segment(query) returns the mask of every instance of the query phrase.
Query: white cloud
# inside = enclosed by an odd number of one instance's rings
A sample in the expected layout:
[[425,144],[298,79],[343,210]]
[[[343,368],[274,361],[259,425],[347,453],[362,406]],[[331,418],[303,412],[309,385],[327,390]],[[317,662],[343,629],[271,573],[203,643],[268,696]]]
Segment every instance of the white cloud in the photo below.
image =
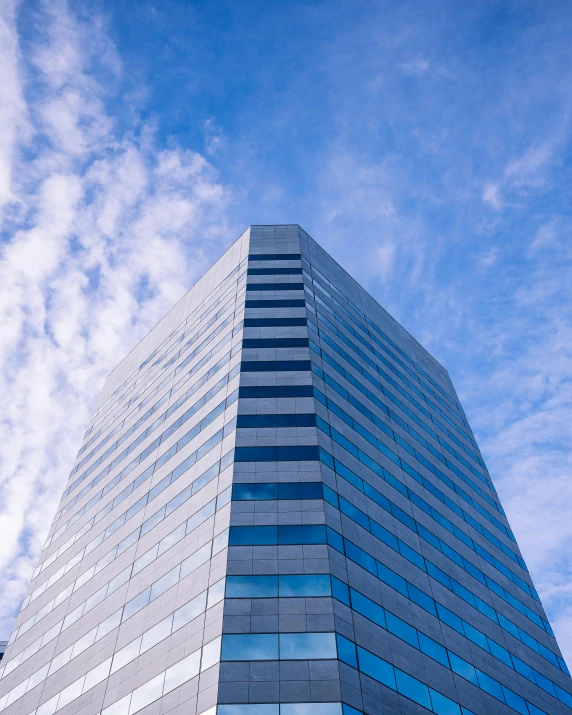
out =
[[[106,105],[121,77],[121,64],[99,17],[93,16],[86,28],[62,0],[44,3],[41,12],[42,37],[33,38],[32,62],[24,63],[19,51],[17,25],[19,7],[15,0],[6,0],[0,6],[0,40],[3,44],[0,128],[0,208],[6,240],[0,254],[0,399],[3,406],[0,428],[0,571],[0,637],[9,635],[15,610],[21,601],[104,377],[204,270],[229,234],[224,214],[231,196],[203,155],[174,146],[164,151],[155,146],[153,127],[139,127],[141,139],[117,128]],[[107,72],[105,84],[97,77]]]
[[482,196],[483,201],[491,205],[491,207],[498,211],[505,205],[506,201],[503,195],[511,193],[525,193],[533,189],[537,189],[545,184],[547,171],[553,163],[559,138],[555,135],[538,146],[533,146],[526,150],[520,157],[509,162],[505,167],[500,178],[485,185]]

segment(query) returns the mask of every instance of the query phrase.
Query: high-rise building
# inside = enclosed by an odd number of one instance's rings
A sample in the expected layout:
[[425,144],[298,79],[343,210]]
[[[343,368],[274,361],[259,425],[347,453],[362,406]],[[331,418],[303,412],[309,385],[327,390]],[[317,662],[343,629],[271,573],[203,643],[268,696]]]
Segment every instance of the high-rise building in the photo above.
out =
[[79,452],[2,663],[0,708],[5,715],[330,715],[435,713],[439,715],[571,715],[572,681],[448,373],[316,243],[297,225],[250,227],[109,376]]

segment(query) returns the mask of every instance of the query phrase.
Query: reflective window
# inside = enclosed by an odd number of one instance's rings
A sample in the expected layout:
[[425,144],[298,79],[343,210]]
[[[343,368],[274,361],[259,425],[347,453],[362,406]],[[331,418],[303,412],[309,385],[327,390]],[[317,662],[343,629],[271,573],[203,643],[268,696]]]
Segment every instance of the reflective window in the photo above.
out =
[[314,393],[313,387],[310,385],[286,386],[241,386],[239,389],[239,398],[261,398],[268,397],[273,398],[296,397],[313,397]]
[[290,427],[308,427],[316,425],[316,414],[273,414],[241,415],[237,415],[237,428],[267,428]]
[[321,482],[308,482],[306,483],[236,483],[232,485],[232,500],[236,501],[253,500],[274,500],[279,499],[283,500],[306,499],[321,499],[323,495]]
[[239,447],[235,448],[235,462],[258,461],[318,461],[320,454],[318,446],[279,446],[277,447]]
[[306,597],[331,596],[330,576],[326,574],[318,575],[283,575],[279,576],[279,593],[280,597]]
[[304,283],[250,283],[252,284],[247,284],[246,289],[248,291],[272,291],[295,290],[304,290]]
[[326,574],[306,574],[302,575],[260,576],[231,576],[227,578],[226,598],[251,598],[286,597],[318,597],[331,595],[330,576]]
[[226,582],[226,598],[269,598],[278,596],[278,576],[228,576]]
[[306,307],[306,302],[302,299],[287,299],[283,300],[245,300],[245,308],[270,308],[293,307]]
[[242,661],[278,660],[278,634],[241,634],[239,635],[224,635],[222,641],[222,651],[221,660]]
[[255,327],[280,327],[303,326],[307,326],[307,318],[296,317],[294,318],[276,318],[246,318],[243,322],[244,328]]
[[247,275],[302,275],[302,267],[293,268],[285,267],[283,268],[247,268]]
[[330,659],[337,658],[335,635],[334,633],[280,633],[279,638],[280,660]]
[[270,260],[301,260],[301,254],[282,254],[249,254],[248,257],[249,262],[257,261]]
[[274,361],[241,361],[241,372],[263,372],[286,371],[307,371],[311,370],[311,362],[308,360],[278,360]]
[[229,529],[229,546],[244,545],[300,544],[321,544],[326,543],[325,525],[288,525],[286,526],[234,526]]

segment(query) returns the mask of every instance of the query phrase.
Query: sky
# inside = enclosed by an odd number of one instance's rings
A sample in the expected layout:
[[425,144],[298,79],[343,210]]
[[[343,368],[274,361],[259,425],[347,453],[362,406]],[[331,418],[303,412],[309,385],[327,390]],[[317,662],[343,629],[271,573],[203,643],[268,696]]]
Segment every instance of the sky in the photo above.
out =
[[224,1],[147,0],[1,0],[0,5],[0,597],[0,639],[8,637],[106,375],[249,224],[299,223],[449,370],[568,663],[572,665],[572,5],[562,0],[386,0]]

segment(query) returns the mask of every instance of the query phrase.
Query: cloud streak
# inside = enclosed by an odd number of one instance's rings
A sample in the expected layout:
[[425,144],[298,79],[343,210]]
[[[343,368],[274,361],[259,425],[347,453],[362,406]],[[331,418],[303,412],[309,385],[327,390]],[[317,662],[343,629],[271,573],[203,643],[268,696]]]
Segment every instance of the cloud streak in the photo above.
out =
[[136,120],[137,107],[125,107],[126,116],[108,107],[117,100],[124,81],[120,59],[107,37],[102,18],[92,17],[88,28],[62,0],[46,2],[35,10],[35,27],[27,42],[26,62],[22,61],[17,24],[22,7],[12,0],[5,1],[0,10],[3,74],[0,126],[0,201],[3,241],[0,252],[0,399],[4,409],[0,426],[0,531],[3,537],[0,543],[0,633],[7,635],[33,569],[104,376],[188,288],[223,248],[228,231],[226,214],[232,195],[204,156],[176,145],[160,146],[153,125]]

